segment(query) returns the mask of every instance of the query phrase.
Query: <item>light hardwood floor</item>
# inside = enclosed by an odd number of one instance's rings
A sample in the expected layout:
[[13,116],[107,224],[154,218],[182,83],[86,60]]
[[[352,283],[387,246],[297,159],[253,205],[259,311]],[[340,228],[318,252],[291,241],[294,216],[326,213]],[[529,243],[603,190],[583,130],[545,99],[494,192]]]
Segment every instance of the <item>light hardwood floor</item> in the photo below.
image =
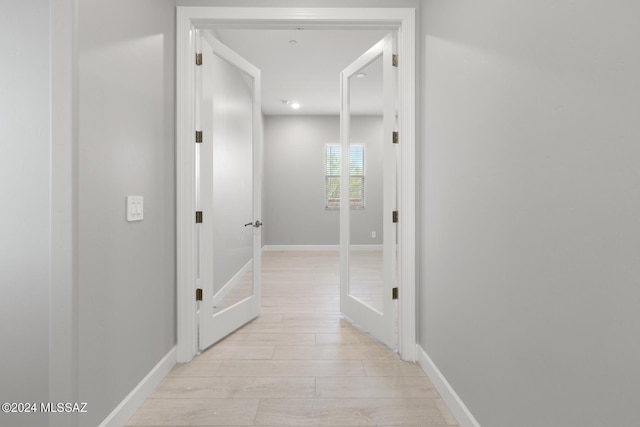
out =
[[326,252],[265,252],[263,259],[263,303],[261,316],[199,355],[190,363],[177,365],[128,422],[127,426],[234,426],[238,425],[261,426],[458,426],[456,421],[420,367],[401,361],[397,355],[356,327],[339,312],[338,253]]

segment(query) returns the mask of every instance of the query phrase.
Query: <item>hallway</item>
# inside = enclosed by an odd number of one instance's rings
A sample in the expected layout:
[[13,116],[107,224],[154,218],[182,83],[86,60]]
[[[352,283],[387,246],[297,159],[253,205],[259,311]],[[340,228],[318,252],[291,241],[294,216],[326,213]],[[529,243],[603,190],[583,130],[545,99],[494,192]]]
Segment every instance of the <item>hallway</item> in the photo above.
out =
[[419,366],[401,361],[398,356],[356,327],[339,312],[338,253],[333,251],[313,252],[264,252],[262,269],[263,297],[261,316],[201,354],[190,363],[176,366],[162,383],[129,421],[128,426],[192,425],[203,426],[239,425],[272,426],[342,426],[367,425],[390,426],[458,426],[433,386]]

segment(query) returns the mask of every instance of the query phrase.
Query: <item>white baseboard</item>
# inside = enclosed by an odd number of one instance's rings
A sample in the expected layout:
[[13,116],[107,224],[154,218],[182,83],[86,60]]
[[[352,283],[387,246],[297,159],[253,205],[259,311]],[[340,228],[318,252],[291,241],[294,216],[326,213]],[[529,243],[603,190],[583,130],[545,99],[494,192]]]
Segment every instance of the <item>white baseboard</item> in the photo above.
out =
[[[265,245],[263,247],[263,251],[340,251],[340,245]],[[383,251],[383,245],[352,245],[351,248],[352,250],[363,251]]]
[[142,404],[151,394],[166,376],[176,363],[177,351],[175,345],[141,381],[104,420],[99,427],[120,427],[124,426]]
[[380,244],[381,245],[351,245],[350,248],[353,251],[383,251],[384,247],[384,246]]
[[417,344],[418,362],[430,379],[455,418],[462,427],[481,427],[458,395],[422,347]]
[[341,247],[338,245],[265,245],[263,247],[263,251],[338,251]]

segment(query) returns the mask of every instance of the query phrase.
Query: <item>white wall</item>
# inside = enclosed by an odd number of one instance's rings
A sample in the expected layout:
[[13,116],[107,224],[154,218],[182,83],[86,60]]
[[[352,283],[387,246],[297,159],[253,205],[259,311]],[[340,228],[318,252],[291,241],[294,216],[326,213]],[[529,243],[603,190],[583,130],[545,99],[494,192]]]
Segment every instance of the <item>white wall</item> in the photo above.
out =
[[[324,150],[325,144],[340,144],[339,116],[266,116],[265,120],[264,223],[264,245],[339,245],[339,210],[325,209],[325,177]],[[352,118],[352,144],[365,144],[365,209],[352,209],[352,244],[382,244],[382,145],[380,141],[382,133],[382,121],[380,117],[359,116]],[[371,231],[377,231],[377,238],[371,238]]]
[[[78,6],[78,216],[79,400],[88,402],[90,410],[81,420],[80,425],[97,426],[172,348],[176,343],[175,296],[176,291],[175,268],[175,11],[173,0],[108,1],[80,0]],[[142,195],[144,199],[144,221],[125,222],[125,199],[127,195]]]
[[424,49],[421,178],[421,249],[420,342],[482,426],[628,426],[638,424],[638,391],[640,387],[640,259],[640,143],[638,115],[640,105],[639,4],[631,1],[608,3],[592,1],[579,2],[425,0],[422,19]]
[[[30,2],[10,2],[3,5],[0,17],[0,55],[2,62],[0,69],[0,194],[2,198],[0,216],[0,334],[2,341],[0,356],[0,402],[49,401],[49,342],[50,226],[51,212],[49,203],[51,182],[50,73],[51,65],[49,53],[50,9],[48,0],[39,0]],[[47,425],[47,417],[40,414],[0,414],[0,425],[23,426]]]

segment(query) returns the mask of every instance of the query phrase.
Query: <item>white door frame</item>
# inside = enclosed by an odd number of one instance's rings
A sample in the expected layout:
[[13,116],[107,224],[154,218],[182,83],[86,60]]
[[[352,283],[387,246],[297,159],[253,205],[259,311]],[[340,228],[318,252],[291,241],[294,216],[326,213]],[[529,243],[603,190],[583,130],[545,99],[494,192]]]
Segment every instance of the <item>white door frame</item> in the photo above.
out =
[[414,8],[275,8],[253,7],[177,7],[177,128],[176,165],[177,183],[176,192],[177,212],[177,361],[181,363],[191,361],[197,352],[196,333],[197,320],[195,297],[195,206],[194,81],[193,28],[211,28],[222,25],[251,28],[299,25],[333,28],[355,27],[362,28],[385,28],[398,30],[399,75],[399,122],[400,144],[399,210],[400,269],[399,276],[399,353],[404,360],[415,361],[417,357],[416,348],[416,232],[416,167],[415,163],[416,137],[416,16]]

